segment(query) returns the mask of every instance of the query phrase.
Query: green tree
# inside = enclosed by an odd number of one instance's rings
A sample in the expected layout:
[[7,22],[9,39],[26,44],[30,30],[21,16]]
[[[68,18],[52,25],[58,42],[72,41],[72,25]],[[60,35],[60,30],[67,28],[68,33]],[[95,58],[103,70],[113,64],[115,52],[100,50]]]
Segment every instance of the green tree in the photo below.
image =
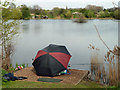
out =
[[20,22],[17,20],[12,20],[15,19],[20,19],[22,14],[21,15],[21,10],[20,12],[19,8],[14,9],[9,7],[8,9],[8,7],[10,4],[11,3],[6,1],[1,3],[2,8],[2,12],[1,16],[3,17],[1,17],[0,28],[1,26],[0,30],[0,34],[1,32],[0,37],[0,44],[2,47],[2,58],[3,62],[7,62],[5,64],[8,68],[10,64],[10,56],[12,53],[13,49],[12,45],[13,47],[13,43],[12,41],[14,37],[18,35],[18,26]]
[[107,10],[103,10],[105,11],[101,11],[97,13],[99,16],[99,18],[102,18],[111,17],[112,13]]
[[64,16],[62,13],[60,16],[63,20]]
[[63,15],[68,11],[65,9],[61,8],[59,13],[60,15],[63,14]]
[[47,15],[48,13],[48,11],[46,10],[42,10],[40,14],[43,15]]
[[68,10],[65,15],[65,18],[70,19],[72,15],[70,11]]
[[44,13],[41,11],[43,11],[39,5],[34,5],[33,8],[33,12],[35,15],[39,15],[40,13]]
[[20,19],[22,17],[22,13],[20,9],[18,8],[14,8],[10,10],[12,10],[11,17],[11,19]]
[[114,13],[112,12],[110,12],[110,17],[113,17]]
[[57,7],[55,7],[55,9],[54,7],[52,11],[54,12],[55,16],[59,16],[61,14],[60,10],[61,12],[61,9]]
[[81,10],[79,11],[85,15],[88,10],[87,11],[84,7],[83,9],[79,9]]
[[105,18],[105,12],[103,11],[101,11],[97,13],[98,17],[101,18]]
[[48,16],[50,18],[55,18],[54,13],[53,11],[49,11]]
[[91,18],[95,16],[94,12],[92,10],[88,10],[88,16],[87,14],[88,18]]
[[95,17],[95,14],[93,10],[87,10],[84,12],[85,16],[85,17],[90,18]]
[[120,19],[120,9],[116,10],[115,10],[113,14],[113,17],[116,19]]
[[30,18],[30,9],[25,5],[21,5],[22,18],[24,19],[29,18]]
[[109,11],[106,10],[104,13],[105,15],[105,17],[110,17],[111,16]]

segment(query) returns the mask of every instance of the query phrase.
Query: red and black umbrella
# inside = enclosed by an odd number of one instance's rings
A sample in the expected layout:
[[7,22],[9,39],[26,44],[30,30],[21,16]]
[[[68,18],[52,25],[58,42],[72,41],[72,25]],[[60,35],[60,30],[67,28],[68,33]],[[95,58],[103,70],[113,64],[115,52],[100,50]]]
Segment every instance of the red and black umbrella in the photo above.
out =
[[56,75],[63,70],[67,69],[67,66],[71,57],[70,53],[68,51],[65,46],[50,44],[50,45],[43,49],[38,51],[38,52],[32,64],[33,64],[34,68],[35,68],[36,72],[37,75],[50,76],[54,76]]

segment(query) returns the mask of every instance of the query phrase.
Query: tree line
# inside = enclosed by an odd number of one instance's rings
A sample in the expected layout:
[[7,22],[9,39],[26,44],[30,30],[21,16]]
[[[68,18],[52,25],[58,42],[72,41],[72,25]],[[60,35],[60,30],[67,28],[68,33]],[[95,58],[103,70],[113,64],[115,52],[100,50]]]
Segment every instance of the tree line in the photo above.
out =
[[54,18],[59,17],[61,19],[65,19],[78,18],[78,15],[73,15],[74,12],[82,13],[86,18],[111,18],[120,19],[120,13],[118,8],[116,7],[115,7],[108,9],[104,9],[103,7],[92,5],[88,5],[84,8],[67,8],[67,5],[66,8],[67,9],[61,8],[56,7],[51,10],[47,10],[43,9],[38,5],[34,5],[33,7],[27,7],[26,5],[22,5],[20,9],[21,9],[22,13],[22,17],[23,19],[26,18],[31,18],[32,15],[42,17],[40,16],[46,15],[50,18]]
[[16,7],[16,6],[14,3],[9,6],[12,8],[14,8],[14,12],[20,16],[21,14],[21,19],[30,19],[34,17],[35,18],[41,18],[43,16],[48,16],[48,18],[54,18],[65,19],[78,18],[78,15],[76,14],[72,14],[76,12],[78,13],[82,13],[85,18],[111,18],[120,19],[120,14],[119,10],[120,10],[118,7],[108,8],[110,9],[104,9],[103,7],[99,6],[92,5],[88,5],[84,8],[68,8],[67,5],[65,9],[63,8],[56,7],[51,10],[47,10],[43,9],[38,5],[34,5],[33,7],[28,7],[27,5],[23,5]]

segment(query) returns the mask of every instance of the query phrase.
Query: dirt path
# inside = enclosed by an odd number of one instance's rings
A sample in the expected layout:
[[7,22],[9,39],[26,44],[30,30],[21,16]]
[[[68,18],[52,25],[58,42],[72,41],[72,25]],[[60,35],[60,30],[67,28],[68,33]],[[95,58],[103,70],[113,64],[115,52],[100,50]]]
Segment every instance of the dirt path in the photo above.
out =
[[36,80],[39,78],[51,78],[62,79],[64,80],[58,83],[64,83],[77,85],[88,73],[88,71],[86,70],[81,70],[71,69],[68,71],[72,74],[68,75],[62,75],[54,77],[41,76],[37,76],[33,67],[29,67],[25,68],[21,70],[15,72],[14,75],[18,77],[19,76],[23,76],[29,78],[22,81],[27,81],[40,82]]

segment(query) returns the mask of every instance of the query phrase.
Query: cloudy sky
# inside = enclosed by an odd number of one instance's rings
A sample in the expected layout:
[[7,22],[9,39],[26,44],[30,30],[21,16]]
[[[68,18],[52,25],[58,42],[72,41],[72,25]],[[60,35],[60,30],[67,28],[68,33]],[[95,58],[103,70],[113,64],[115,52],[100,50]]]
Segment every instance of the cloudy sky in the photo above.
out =
[[112,3],[113,2],[117,4],[118,4],[118,3],[120,0],[14,0],[14,4],[15,2],[17,6],[19,5],[26,4],[28,6],[38,5],[42,8],[45,9],[52,9],[54,7],[58,7],[65,8],[67,6],[69,8],[83,8],[87,5],[89,4],[93,5],[102,6],[105,8],[110,8],[114,6]]

